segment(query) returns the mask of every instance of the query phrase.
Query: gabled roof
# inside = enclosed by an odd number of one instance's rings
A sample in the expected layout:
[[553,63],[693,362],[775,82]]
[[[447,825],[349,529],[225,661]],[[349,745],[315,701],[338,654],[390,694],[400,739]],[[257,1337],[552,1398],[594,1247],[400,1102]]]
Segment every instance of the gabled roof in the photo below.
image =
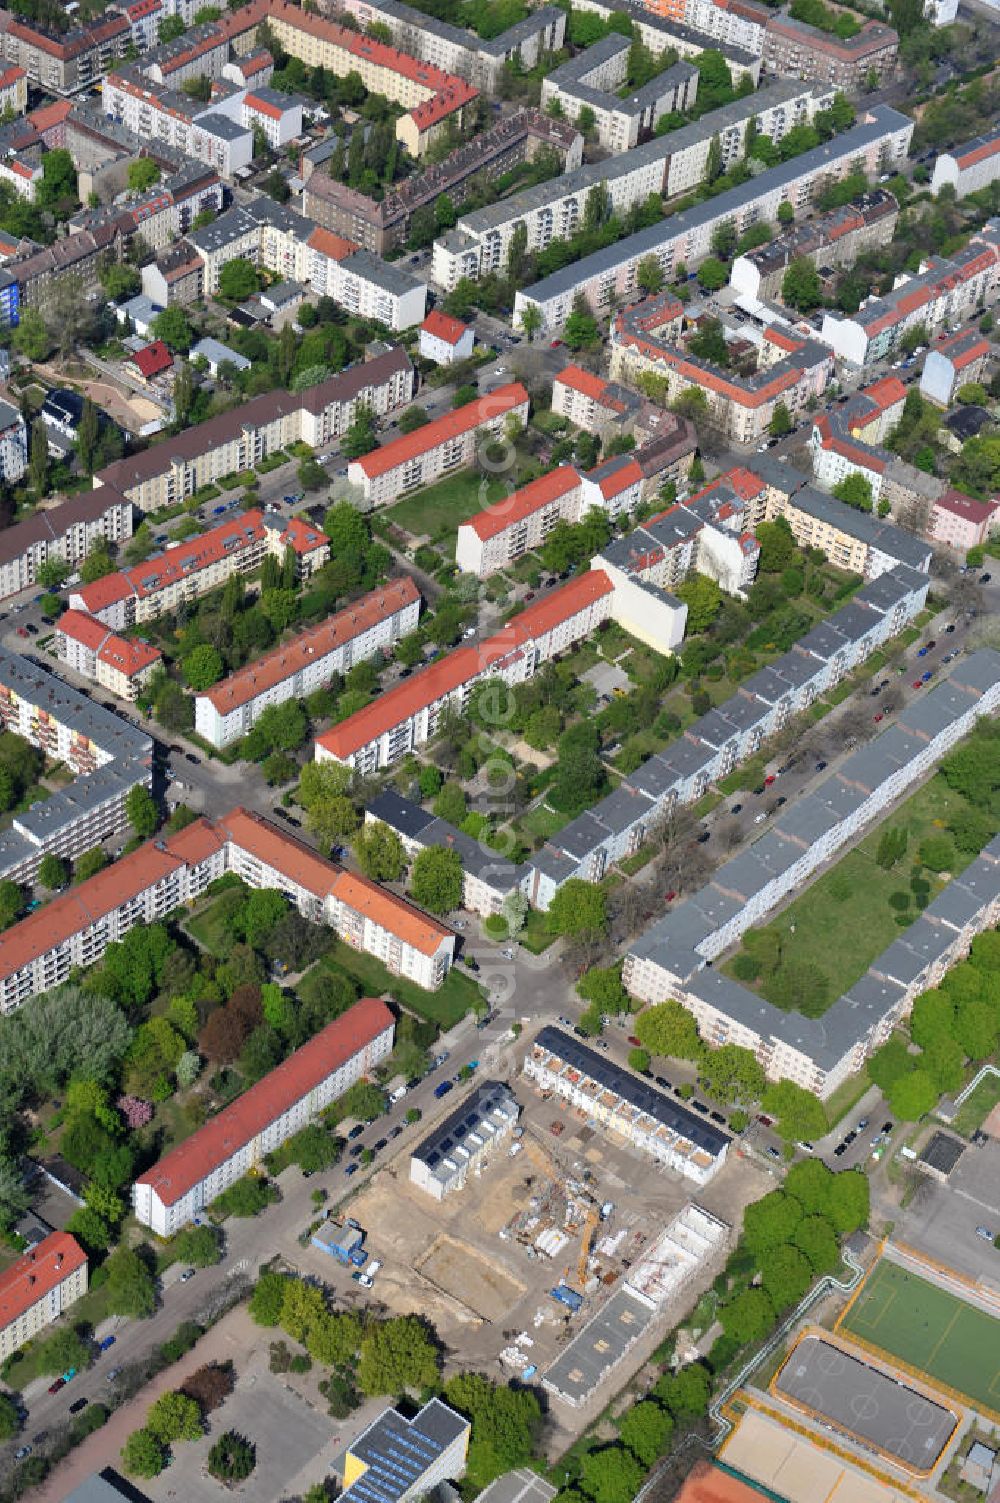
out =
[[409,434],[403,435],[352,462],[358,466],[369,480],[382,476],[420,455],[428,452],[450,439],[460,436],[529,402],[529,394],[521,382],[510,382],[438,418]]
[[450,316],[435,308],[426,317],[420,327],[421,331],[439,339],[453,346],[457,345],[470,327],[458,319]]
[[135,365],[139,372],[147,379],[171,369],[173,364],[173,357],[165,344],[162,340],[156,340],[133,356],[130,363]]

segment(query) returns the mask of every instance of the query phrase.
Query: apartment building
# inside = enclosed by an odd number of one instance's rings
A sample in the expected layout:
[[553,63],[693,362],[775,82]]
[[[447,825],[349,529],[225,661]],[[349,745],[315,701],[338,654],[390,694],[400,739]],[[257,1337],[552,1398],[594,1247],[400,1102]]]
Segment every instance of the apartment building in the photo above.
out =
[[675,9],[682,9],[685,22],[719,41],[745,49],[758,57],[762,54],[767,23],[772,13],[767,6],[748,0],[682,0],[655,0],[654,8],[670,13]]
[[105,76],[102,85],[102,107],[105,115],[116,124],[130,130],[142,141],[161,143],[209,166],[228,181],[253,158],[253,132],[249,125],[225,112],[218,102],[203,103],[182,92],[179,81],[164,83],[151,76],[138,64],[128,64]]
[[512,684],[529,680],[541,664],[588,635],[611,614],[612,585],[607,576],[597,569],[552,591],[512,619],[501,630],[475,646],[460,646],[379,696],[376,701],[315,739],[316,761],[336,761],[366,775],[391,765],[432,737],[446,705],[462,710],[474,685],[483,678],[500,677]]
[[202,486],[250,467],[291,442],[302,441],[317,449],[348,430],[359,407],[367,408],[381,418],[413,400],[414,370],[404,350],[394,346],[299,393],[276,391],[252,399],[237,409],[207,420],[163,444],[113,463],[100,472],[100,480],[146,512],[186,499]]
[[713,423],[735,442],[751,443],[765,436],[778,405],[785,407],[793,419],[821,397],[835,369],[829,350],[817,342],[773,325],[765,328],[757,355],[757,368],[747,376],[715,365],[672,343],[676,317],[670,296],[665,303],[659,298],[625,309],[612,319],[611,377],[633,385],[641,375],[654,375],[666,382],[665,403],[670,405],[688,390],[700,391],[706,398]]
[[763,71],[783,76],[818,80],[848,94],[858,94],[874,80],[880,85],[891,79],[895,72],[899,46],[898,34],[889,26],[877,21],[867,20],[855,36],[845,39],[783,14],[774,13],[767,20],[763,51]]
[[838,566],[872,580],[903,563],[922,571],[929,567],[931,551],[926,543],[894,526],[888,521],[847,506],[812,486],[804,485],[789,496],[779,496],[768,505],[769,521],[778,515],[785,516],[800,547],[818,547]]
[[468,214],[460,214],[455,228],[435,241],[432,264],[433,280],[450,291],[462,277],[473,279],[505,269],[514,232],[522,223],[527,231],[527,250],[543,250],[552,240],[569,238],[584,221],[587,198],[594,188],[603,189],[615,214],[623,215],[652,195],[671,197],[687,192],[703,183],[713,139],[718,139],[725,169],[743,157],[751,120],[757,133],[777,142],[796,124],[808,122],[832,101],[834,92],[789,81],[779,81],[707,114],[700,120],[598,163],[587,164]]
[[439,365],[450,365],[472,357],[476,330],[472,327],[436,308],[423,321],[420,328],[419,352],[422,357],[433,361]]
[[410,1159],[410,1182],[439,1201],[464,1188],[471,1174],[478,1176],[486,1170],[491,1159],[506,1150],[520,1113],[520,1107],[508,1085],[497,1081],[487,1081],[481,1084],[413,1149]]
[[429,991],[441,986],[453,961],[455,938],[450,931],[405,900],[317,856],[314,851],[254,813],[238,807],[220,820],[200,819],[177,834],[151,841],[20,921],[0,935],[0,1013],[10,1012],[30,998],[64,982],[74,967],[97,964],[109,943],[119,940],[137,924],[152,923],[203,894],[210,882],[233,870],[249,887],[280,889],[308,921],[329,925],[345,943],[378,957],[393,974],[405,976]]
[[383,790],[366,807],[365,824],[384,824],[396,833],[408,857],[412,858],[428,847],[440,846],[457,852],[461,860],[463,882],[462,909],[489,917],[502,911],[504,900],[521,886],[526,874],[526,868],[516,866],[498,851],[471,837],[447,822],[425,812],[420,805],[402,797],[390,787]]
[[143,70],[154,83],[179,88],[185,82],[197,77],[215,80],[222,78],[222,69],[229,57],[229,41],[221,29],[211,22],[205,22],[189,27],[183,36],[159,44],[142,59]]
[[19,410],[6,401],[0,399],[0,481],[10,485],[16,483],[26,472],[28,464],[27,428],[23,417]]
[[87,231],[67,236],[46,247],[28,248],[14,256],[0,268],[0,326],[14,328],[19,324],[22,308],[38,309],[44,307],[49,290],[65,280],[71,281],[82,297],[96,296],[100,288],[99,271],[109,253],[113,254],[114,232],[103,227],[97,234]]
[[[196,217],[204,211],[221,212],[224,200],[224,189],[218,172],[208,165],[190,161],[145,192],[119,195],[114,203],[96,208],[83,208],[68,221],[71,233],[109,229],[122,244],[127,246],[140,233],[143,241],[153,252],[164,252],[190,230]],[[168,306],[164,300],[159,306]]]
[[197,251],[188,241],[182,240],[162,250],[141,270],[142,294],[158,307],[186,306],[196,302],[204,296],[204,263]]
[[376,321],[397,333],[420,323],[426,314],[427,284],[396,265],[388,263],[369,250],[352,245],[345,255],[340,247],[351,244],[324,229],[316,228],[308,235],[305,254],[306,274],[312,293],[319,297],[328,296],[351,314]]
[[363,1077],[370,1074],[391,1054],[395,1019],[387,1006],[380,999],[364,997],[139,1177],[133,1185],[132,1198],[136,1219],[161,1237],[169,1237],[189,1223],[233,1183],[260,1167],[266,1154],[278,1148]]
[[25,70],[18,66],[9,64],[0,68],[0,112],[23,116],[27,108],[27,75]]
[[1000,177],[1000,125],[996,129],[948,152],[941,153],[936,159],[931,184],[932,193],[938,194],[944,186],[951,186],[959,199],[988,187]]
[[662,114],[691,109],[697,95],[698,71],[691,63],[678,61],[623,98],[620,93],[627,83],[632,43],[630,38],[610,33],[552,71],[542,80],[541,107],[558,110],[575,124],[584,108],[591,110],[599,144],[609,151],[627,151],[637,144],[641,133],[650,132]]
[[413,215],[418,208],[432,206],[445,193],[456,208],[462,206],[473,184],[483,180],[491,183],[523,162],[533,161],[541,150],[555,151],[565,171],[575,171],[582,163],[583,136],[571,125],[544,115],[537,109],[525,108],[500,118],[498,122],[419,174],[400,182],[377,201],[313,168],[328,159],[329,142],[302,154],[301,169],[305,182],[303,198],[305,212],[325,228],[350,239],[381,256],[403,243],[409,234]]
[[910,330],[923,327],[929,334],[945,322],[957,326],[970,320],[980,306],[992,306],[1000,296],[1000,218],[993,218],[969,240],[968,244],[949,258],[933,256],[924,261],[916,275],[900,274],[890,294],[868,298],[854,316],[825,311],[820,336],[838,357],[861,367],[890,357]]
[[878,503],[890,474],[892,456],[881,445],[902,418],[908,388],[898,377],[888,376],[861,389],[845,402],[814,418],[810,441],[814,475],[826,488],[833,489],[840,480],[853,473],[860,474],[871,483],[873,504]]
[[560,1028],[548,1025],[539,1031],[524,1057],[523,1076],[540,1091],[556,1097],[665,1167],[700,1185],[706,1185],[724,1165],[732,1138],[645,1079],[616,1064]]
[[791,226],[766,245],[736,258],[731,266],[730,284],[739,293],[760,301],[780,299],[784,275],[792,261],[804,258],[816,266],[832,267],[851,266],[864,253],[891,243],[898,219],[899,204],[886,190],[878,189],[854,199],[850,204],[817,216],[803,223]]
[[220,749],[244,737],[268,707],[301,698],[326,685],[334,674],[346,674],[355,664],[389,652],[396,642],[417,628],[421,596],[411,577],[404,577],[384,584],[318,625],[302,632],[195,697],[195,728],[201,736]]
[[74,782],[13,815],[12,824],[0,834],[0,877],[22,883],[33,882],[43,857],[50,852],[69,860],[120,832],[127,825],[126,800],[133,786],[152,786],[152,742],[145,733],[107,710],[54,675],[0,647],[0,729],[13,732],[42,750],[51,761],[64,763],[75,775]]
[[303,112],[301,100],[279,92],[261,83],[247,91],[243,99],[241,109],[241,124],[262,130],[272,150],[280,150],[291,141],[302,134]]
[[2,33],[3,55],[8,62],[24,69],[29,84],[60,95],[71,95],[91,87],[124,55],[131,43],[131,24],[125,15],[110,11],[58,35],[42,26],[15,16]]
[[480,89],[495,92],[499,86],[505,65],[516,61],[525,72],[533,69],[543,54],[554,52],[563,46],[567,15],[558,7],[550,5],[541,6],[491,40],[481,38],[473,32],[450,24],[395,0],[344,0],[343,8],[366,30],[374,23],[388,27],[394,45],[404,52],[446,71],[460,76]]
[[125,543],[133,531],[133,508],[131,502],[111,486],[101,482],[90,492],[79,492],[59,504],[40,511],[0,532],[0,600],[37,584],[39,567],[48,559],[58,559],[73,567],[80,563],[98,540],[114,545]]
[[920,394],[944,409],[952,406],[957,390],[963,385],[980,381],[992,356],[990,341],[979,332],[978,325],[974,324],[956,332],[938,335],[931,345],[923,363],[920,380]]
[[294,551],[299,578],[307,578],[330,559],[330,545],[326,536],[298,518],[283,519],[277,514],[253,509],[229,520],[188,541],[154,555],[141,564],[105,576],[70,592],[70,610],[87,613],[116,632],[171,612],[224,583],[232,574],[248,574],[258,567],[267,554],[283,559],[287,548]]
[[89,1260],[72,1235],[56,1230],[11,1263],[0,1275],[0,1361],[5,1361],[35,1336],[41,1333],[87,1292]]
[[471,1429],[469,1421],[436,1398],[429,1400],[411,1419],[388,1407],[352,1441],[344,1454],[341,1496],[349,1503],[369,1503],[376,1490],[380,1503],[416,1503],[460,1478],[464,1473]]
[[898,634],[923,608],[929,586],[928,576],[903,564],[865,585],[851,603],[861,610],[838,610],[825,624],[830,629],[810,637],[805,647],[796,646],[769,667],[746,680],[736,695],[695,722],[679,740],[641,765],[614,791],[545,842],[518,873],[518,884],[535,908],[546,910],[558,889],[570,878],[600,881],[611,865],[636,853],[653,829],[678,807],[697,802],[714,782],[759,750],[763,744],[886,641]]
[[[788,201],[799,216],[808,208],[817,189],[860,168],[870,175],[887,170],[905,160],[914,126],[912,120],[887,106],[879,105],[866,112],[850,130],[699,205],[669,217],[567,267],[516,293],[515,323],[529,304],[541,313],[543,330],[562,324],[570,312],[576,295],[581,293],[597,312],[638,299],[636,272],[640,261],[652,255],[669,281],[679,261],[691,269],[711,253],[712,233],[722,221],[731,222],[739,234],[758,221],[775,221],[780,204]],[[705,116],[697,127],[705,139],[711,130],[711,116]]]
[[709,884],[647,930],[626,955],[622,980],[632,995],[650,1004],[675,999],[693,1014],[703,1038],[713,1046],[731,1042],[754,1051],[771,1079],[788,1078],[825,1099],[887,1039],[921,992],[938,984],[949,967],[965,955],[976,932],[995,925],[1000,915],[1000,837],[938,896],[853,987],[816,1020],[780,1010],[712,965],[751,926],[762,922],[786,894],[801,887],[815,871],[882,814],[1000,702],[1000,656],[985,648],[956,664],[950,676],[902,711],[896,723],[773,821],[765,835],[718,870]]
[[68,609],[57,620],[55,630],[55,651],[60,660],[74,670],[122,699],[135,701],[162,661],[162,653],[155,647],[138,639],[126,638],[112,632],[101,622],[83,612]]
[[320,66],[339,77],[356,72],[369,92],[380,94],[405,109],[396,122],[396,137],[415,158],[423,155],[453,124],[460,129],[465,124],[479,92],[463,78],[414,57],[372,37],[348,29],[285,0],[250,0],[249,4],[222,17],[215,26],[239,54],[255,46],[257,27],[265,22],[282,50],[312,67]]
[[953,489],[949,489],[935,501],[931,511],[928,536],[935,541],[965,554],[970,548],[982,546],[997,529],[1000,500],[986,502],[975,499]]
[[461,570],[484,580],[519,558],[526,552],[541,545],[559,521],[578,522],[583,514],[583,483],[581,475],[572,465],[562,465],[513,492],[459,526],[457,534],[455,560]]
[[[660,412],[665,419],[639,447],[626,456],[617,456],[585,474],[568,465],[560,466],[511,493],[458,527],[455,558],[459,568],[484,580],[542,544],[559,521],[577,523],[592,507],[604,511],[613,521],[635,508],[670,481],[683,486],[698,444],[693,426],[686,418]],[[673,632],[658,637],[659,650],[666,650]],[[649,630],[660,631],[651,620],[646,623]]]
[[473,461],[479,444],[504,435],[511,422],[519,430],[528,422],[529,394],[520,382],[510,382],[430,422],[414,432],[399,437],[348,464],[348,481],[358,487],[368,507],[383,505],[410,491],[430,484],[453,470],[467,468]]
[[729,69],[735,87],[748,77],[755,87],[759,84],[763,38],[762,29],[759,46],[747,47],[742,40],[734,43],[727,37],[718,37],[697,27],[685,19],[682,6],[677,14],[669,13],[660,5],[645,5],[639,0],[582,0],[573,8],[597,15],[606,22],[616,15],[627,17],[639,42],[656,56],[670,49],[681,58],[696,61],[699,54],[710,49],[720,51]]

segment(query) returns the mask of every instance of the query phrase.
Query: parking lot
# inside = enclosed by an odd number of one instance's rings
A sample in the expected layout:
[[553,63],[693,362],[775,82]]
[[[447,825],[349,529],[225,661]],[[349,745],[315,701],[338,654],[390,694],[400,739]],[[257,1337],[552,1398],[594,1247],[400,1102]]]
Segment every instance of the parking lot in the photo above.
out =
[[995,1235],[1000,1233],[1000,1143],[989,1141],[979,1146],[968,1146],[946,1185],[916,1172],[920,1182],[908,1206],[897,1215],[896,1239],[984,1284],[1000,1293],[1000,1251],[975,1232],[980,1225]]

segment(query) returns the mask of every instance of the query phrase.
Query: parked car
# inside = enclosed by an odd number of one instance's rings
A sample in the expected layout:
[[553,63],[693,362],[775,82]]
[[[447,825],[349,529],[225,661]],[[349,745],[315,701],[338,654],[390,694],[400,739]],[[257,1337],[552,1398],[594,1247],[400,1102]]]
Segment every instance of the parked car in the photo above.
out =
[[434,1096],[438,1099],[442,1098],[455,1088],[452,1081],[443,1081],[434,1089]]
[[182,1284],[187,1282],[195,1276],[195,1268],[187,1268],[181,1275],[179,1281]]
[[60,1375],[49,1387],[48,1390],[49,1394],[54,1394],[60,1391],[66,1384],[66,1379]]
[[358,1171],[359,1165],[355,1162],[350,1162],[345,1169],[345,1177],[350,1177]]
[[105,1352],[116,1342],[116,1338],[113,1334],[102,1339],[99,1344],[99,1348],[100,1352]]
[[16,1450],[14,1457],[15,1461],[19,1461],[28,1457],[32,1452],[32,1445],[23,1445]]
[[69,1414],[75,1414],[80,1412],[87,1407],[88,1401],[86,1397],[81,1396],[72,1403],[69,1407]]
[[976,1235],[985,1241],[992,1243],[994,1239],[994,1235],[990,1229],[982,1225],[980,1225],[975,1228]]

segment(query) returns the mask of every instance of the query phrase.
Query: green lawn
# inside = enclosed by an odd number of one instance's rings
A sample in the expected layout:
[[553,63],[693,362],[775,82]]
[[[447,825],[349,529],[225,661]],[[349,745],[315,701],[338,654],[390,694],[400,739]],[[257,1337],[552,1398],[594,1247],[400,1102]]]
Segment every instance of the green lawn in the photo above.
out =
[[339,941],[334,950],[316,965],[345,972],[358,982],[366,995],[377,996],[390,994],[412,1011],[437,1024],[444,1030],[451,1028],[475,1005],[484,999],[481,989],[470,976],[457,969],[451,970],[438,992],[429,992],[408,979],[392,975],[379,960],[372,956],[361,953]]
[[238,891],[234,889],[237,894],[235,898],[231,893],[223,892],[206,908],[187,920],[185,926],[197,942],[205,949],[220,959],[225,958],[232,943],[232,937],[228,929],[227,916],[241,900]]
[[[909,891],[909,875],[921,841],[948,820],[950,813],[965,802],[938,774],[872,831],[767,926],[781,936],[783,964],[791,961],[815,966],[830,979],[829,1000],[831,1004],[860,978],[871,963],[900,933],[896,911],[888,905],[891,894]],[[876,863],[875,856],[882,833],[888,828],[906,828],[909,837],[907,854],[888,872]],[[957,853],[953,876],[975,859],[969,854]],[[757,990],[769,1000],[770,977],[755,983]],[[943,884],[926,872],[933,897]],[[906,913],[912,923],[917,911],[912,902]],[[722,969],[733,975],[731,959]]]
[[519,943],[532,954],[540,954],[558,939],[547,927],[546,915],[532,908],[527,914],[525,926],[518,936]]
[[959,1109],[951,1126],[954,1131],[965,1137],[970,1137],[981,1125],[987,1115],[1000,1101],[1000,1079],[995,1076],[987,1076],[971,1094]]
[[474,469],[460,472],[409,496],[383,512],[385,519],[415,536],[427,535],[435,542],[455,532],[460,524],[479,511],[505,498],[509,494],[506,479],[495,476],[488,477]]
[[552,809],[543,803],[528,811],[516,821],[515,828],[525,836],[544,840],[557,833],[570,821],[570,817]]
[[1000,1409],[1000,1321],[943,1289],[884,1259],[877,1265],[868,1282],[842,1322],[841,1330],[855,1335],[952,1390],[973,1400],[977,1406],[995,1412]]

